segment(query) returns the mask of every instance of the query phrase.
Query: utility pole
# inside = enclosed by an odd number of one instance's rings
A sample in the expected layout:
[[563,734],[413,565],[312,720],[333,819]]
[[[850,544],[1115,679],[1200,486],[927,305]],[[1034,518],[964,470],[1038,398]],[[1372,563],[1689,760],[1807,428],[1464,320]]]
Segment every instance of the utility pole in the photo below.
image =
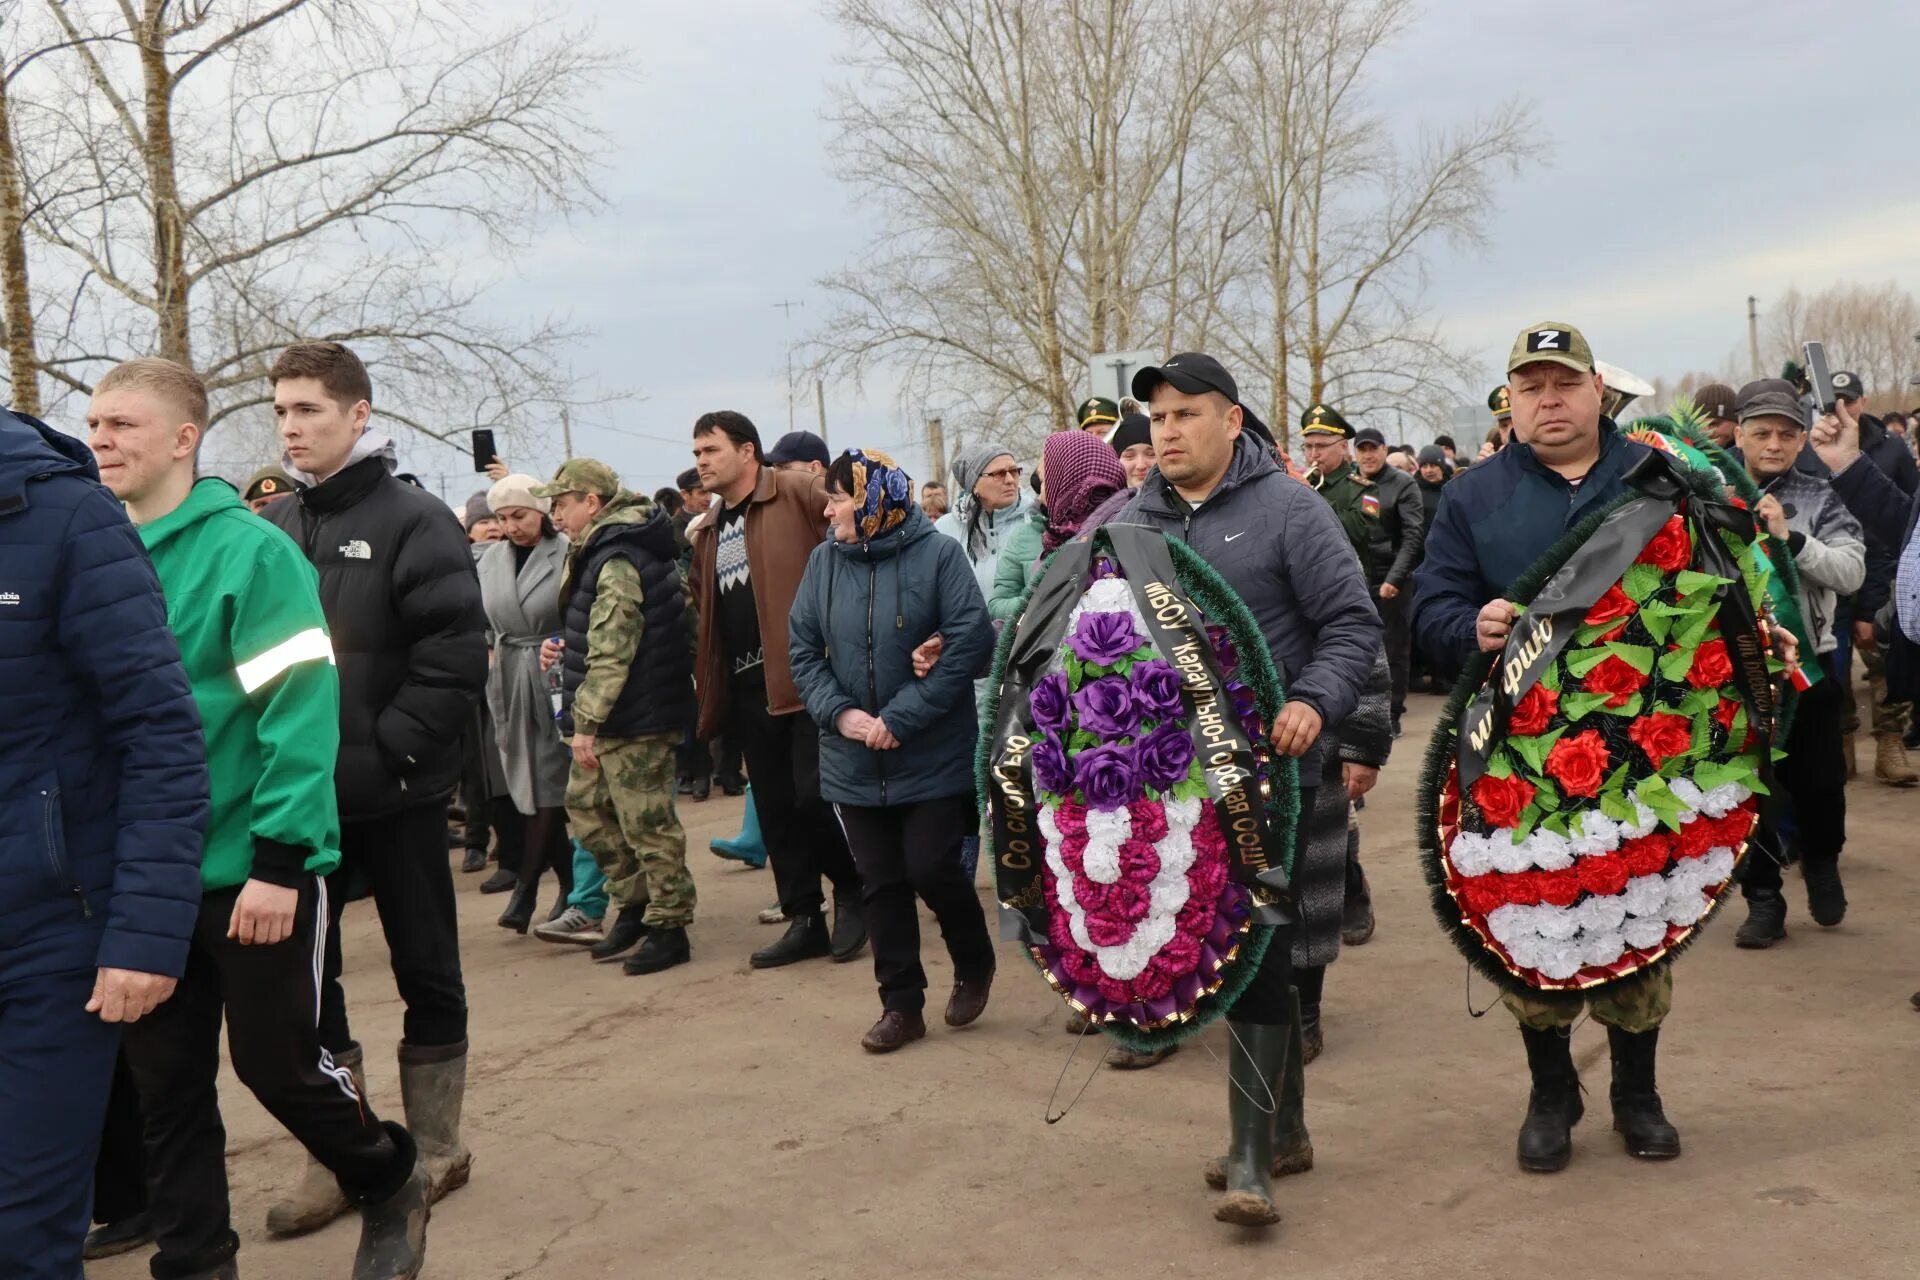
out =
[[1759,352],[1757,298],[1750,295],[1747,300],[1748,304],[1748,318],[1751,376],[1756,381],[1762,377]]
[[944,485],[947,469],[942,419],[937,416],[927,419],[927,443],[932,471],[932,479]]
[[560,413],[563,436],[564,460],[570,460],[574,456],[571,430],[570,407],[562,406]]
[[824,395],[823,380],[816,379],[816,404],[821,440],[825,443],[828,438],[826,416],[824,406]]
[[792,358],[793,346],[791,338],[791,310],[795,307],[804,307],[804,301],[790,300],[783,300],[772,305],[784,312],[786,324],[786,341],[787,395],[789,411],[789,433],[795,429],[795,399]]

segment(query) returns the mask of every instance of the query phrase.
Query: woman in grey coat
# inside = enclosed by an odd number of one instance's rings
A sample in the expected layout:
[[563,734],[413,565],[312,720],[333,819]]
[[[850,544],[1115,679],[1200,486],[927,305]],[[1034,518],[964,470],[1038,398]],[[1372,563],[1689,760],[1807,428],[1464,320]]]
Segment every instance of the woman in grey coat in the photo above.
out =
[[532,496],[536,478],[511,473],[496,482],[488,492],[488,505],[500,521],[506,537],[489,548],[477,565],[493,646],[486,693],[507,790],[521,826],[518,884],[498,924],[524,935],[532,921],[541,871],[551,865],[562,888],[554,915],[563,910],[572,885],[572,862],[564,800],[571,756],[556,727],[551,692],[538,660],[541,642],[561,630],[560,582],[568,544],[548,520],[549,501]]

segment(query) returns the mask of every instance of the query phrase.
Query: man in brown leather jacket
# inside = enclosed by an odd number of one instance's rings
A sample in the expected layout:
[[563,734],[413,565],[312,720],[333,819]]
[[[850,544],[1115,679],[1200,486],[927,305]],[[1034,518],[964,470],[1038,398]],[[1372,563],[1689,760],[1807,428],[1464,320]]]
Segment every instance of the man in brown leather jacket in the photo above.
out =
[[[818,730],[806,713],[789,671],[787,621],[811,551],[826,537],[824,480],[816,474],[777,471],[765,465],[758,430],[746,416],[729,410],[703,414],[694,425],[693,452],[701,487],[717,499],[707,518],[692,529],[691,583],[700,620],[695,672],[701,710],[697,735],[706,740],[722,733],[743,747],[762,831],[788,927],[784,937],[750,957],[754,968],[771,968],[830,954],[837,962],[851,959],[865,947],[867,933],[860,914],[858,877],[839,826],[818,792]],[[829,934],[821,875],[834,885],[835,918]]]

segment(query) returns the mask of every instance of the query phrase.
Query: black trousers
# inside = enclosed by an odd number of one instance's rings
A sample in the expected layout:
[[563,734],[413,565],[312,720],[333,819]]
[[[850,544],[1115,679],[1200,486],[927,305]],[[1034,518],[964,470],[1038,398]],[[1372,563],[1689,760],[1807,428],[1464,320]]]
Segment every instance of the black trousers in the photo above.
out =
[[916,1013],[924,1007],[927,979],[920,961],[919,919],[915,896],[926,903],[938,922],[958,981],[984,981],[995,969],[993,944],[978,897],[960,862],[960,842],[974,825],[972,793],[960,796],[883,807],[835,806],[863,886],[862,907],[873,950],[875,972],[883,1009]]
[[1405,713],[1410,674],[1412,643],[1409,614],[1411,585],[1403,586],[1398,596],[1388,600],[1379,596],[1379,586],[1372,587],[1375,604],[1384,628],[1383,640],[1389,669],[1391,686],[1391,716],[1396,727]]
[[754,800],[782,908],[789,918],[824,914],[823,875],[832,883],[836,899],[859,900],[860,879],[848,850],[845,836],[830,807],[819,797],[818,728],[805,712],[776,716],[767,714],[765,686],[756,680],[737,681],[731,691],[729,738],[741,745],[754,789]]
[[389,1197],[407,1177],[403,1154],[356,1090],[350,1076],[321,1045],[317,1029],[320,958],[329,929],[324,882],[315,877],[302,889],[292,937],[271,946],[242,945],[226,936],[239,888],[210,892],[201,904],[183,976],[170,1000],[124,1030],[123,1047],[144,1110],[149,1199],[159,1246],[154,1275],[198,1274],[232,1257],[239,1241],[231,1229],[224,1130],[216,1090],[223,1012],[234,1074],[278,1121],[336,1176],[349,1197],[368,1203]]
[[1785,745],[1786,755],[1774,764],[1776,787],[1773,797],[1763,797],[1758,842],[1743,862],[1742,889],[1747,898],[1778,893],[1782,884],[1784,849],[1779,835],[1781,814],[1790,806],[1801,856],[1809,862],[1837,862],[1845,842],[1846,778],[1841,725],[1845,710],[1841,685],[1825,678],[1801,695]]
[[100,1147],[95,1163],[93,1221],[104,1224],[117,1223],[144,1212],[148,1208],[143,1118],[137,1090],[123,1049],[116,1060]]
[[464,846],[470,849],[487,849],[490,845],[492,808],[483,748],[491,749],[486,718],[481,708],[476,707],[469,718],[463,742],[462,770],[459,789],[464,815]]
[[467,1007],[461,970],[454,891],[444,836],[446,804],[442,799],[376,819],[342,823],[342,864],[329,878],[330,927],[326,932],[320,1013],[320,1039],[330,1052],[339,1053],[353,1046],[340,977],[342,965],[338,928],[348,881],[358,874],[370,885],[388,947],[396,986],[404,1004],[403,1038],[416,1048],[456,1045],[467,1038]]
[[[1293,932],[1298,927],[1297,923],[1276,930],[1257,972],[1228,1012],[1232,1021],[1270,1025],[1285,1025],[1290,1021],[1291,1007],[1289,988],[1294,985],[1295,975],[1291,959]],[[1301,788],[1299,811],[1304,818],[1297,824],[1294,860],[1297,867],[1305,856],[1306,826],[1304,816],[1312,812],[1316,788]]]

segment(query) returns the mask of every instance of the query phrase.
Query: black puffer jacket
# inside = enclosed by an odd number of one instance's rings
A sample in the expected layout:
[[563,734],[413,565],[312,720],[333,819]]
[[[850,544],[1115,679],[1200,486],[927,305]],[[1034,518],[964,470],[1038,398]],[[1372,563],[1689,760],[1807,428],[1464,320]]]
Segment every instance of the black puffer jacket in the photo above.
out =
[[486,621],[473,559],[458,522],[444,503],[394,477],[391,444],[367,436],[350,465],[318,485],[299,489],[296,500],[270,505],[263,515],[297,540],[316,569],[341,684],[341,744],[335,779],[342,820],[375,818],[449,795],[461,774],[463,738],[485,683],[487,667]]

